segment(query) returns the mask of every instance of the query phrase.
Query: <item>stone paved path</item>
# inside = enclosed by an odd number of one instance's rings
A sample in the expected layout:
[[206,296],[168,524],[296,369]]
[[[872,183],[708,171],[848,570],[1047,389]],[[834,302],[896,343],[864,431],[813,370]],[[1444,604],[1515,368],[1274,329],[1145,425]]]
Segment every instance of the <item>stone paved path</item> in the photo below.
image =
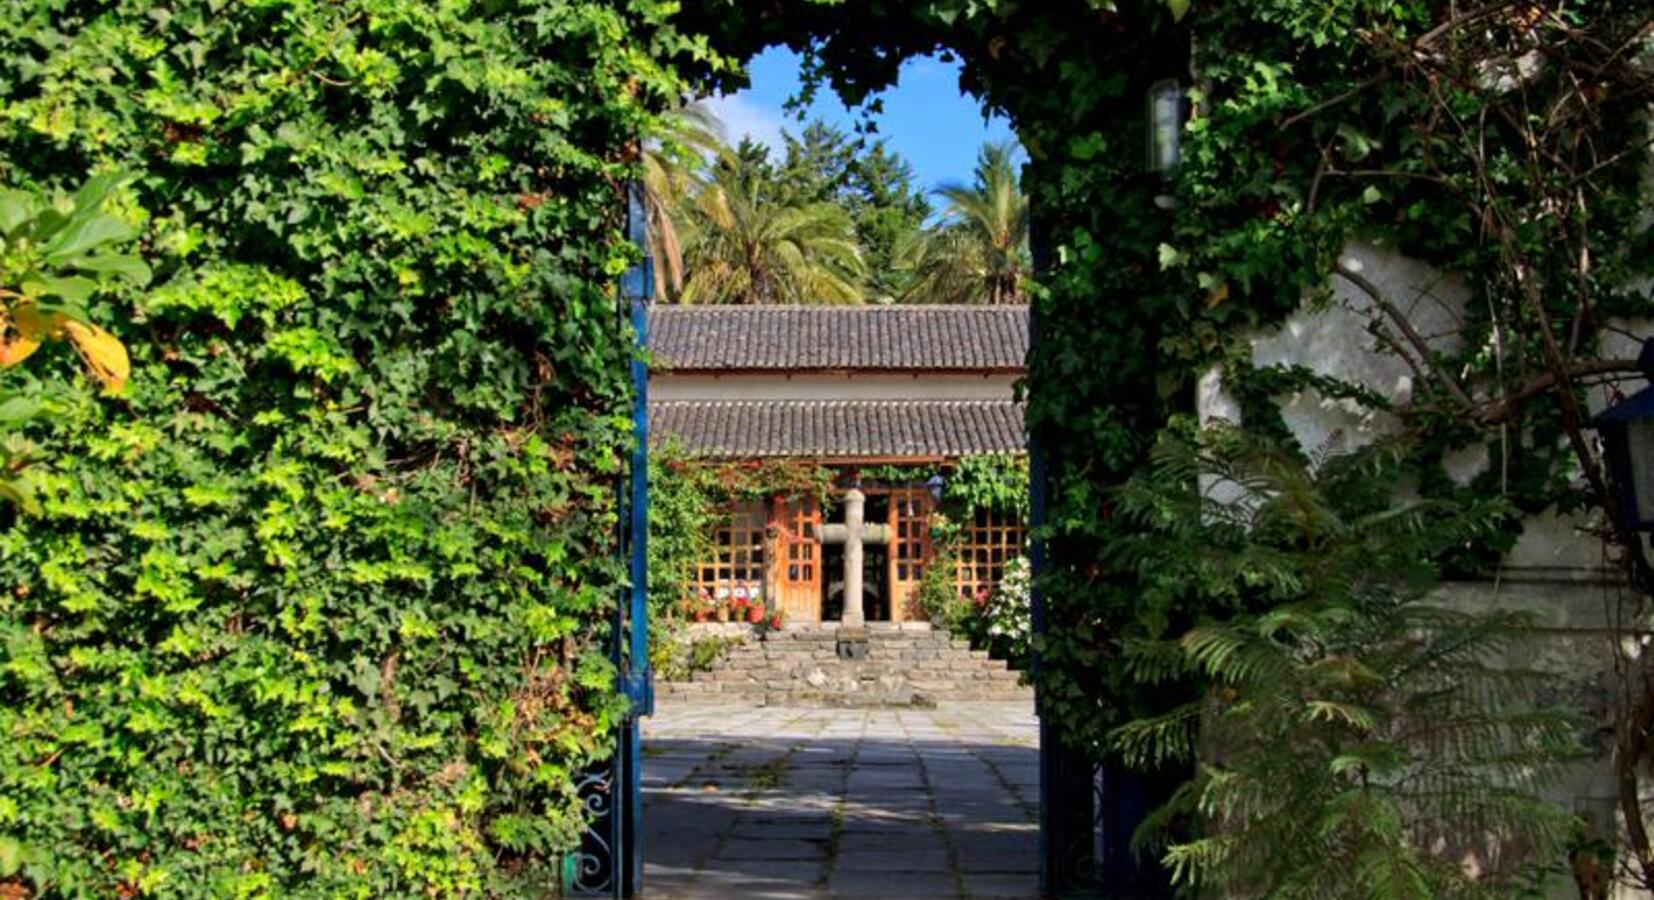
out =
[[646,897],[655,900],[826,898],[958,898],[1023,900],[1037,896],[1037,727],[1030,703],[947,703],[936,709],[840,709],[666,704],[645,724],[644,754]]

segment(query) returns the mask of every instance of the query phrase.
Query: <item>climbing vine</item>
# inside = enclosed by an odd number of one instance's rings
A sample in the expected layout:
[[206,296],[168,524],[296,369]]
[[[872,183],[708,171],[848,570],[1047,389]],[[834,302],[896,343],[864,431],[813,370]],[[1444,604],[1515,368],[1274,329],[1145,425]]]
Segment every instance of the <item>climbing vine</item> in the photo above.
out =
[[961,523],[973,520],[978,509],[1013,515],[1026,522],[1029,514],[1029,474],[1026,456],[1018,454],[983,454],[963,457],[948,474],[943,493],[942,509],[952,512]]
[[[569,774],[607,750],[598,737],[620,712],[594,641],[622,574],[610,555],[628,347],[607,286],[633,258],[620,233],[618,192],[659,107],[740,79],[727,63],[781,42],[806,54],[808,80],[870,103],[909,57],[942,49],[964,60],[963,85],[1018,124],[1039,253],[1029,423],[1045,456],[1048,634],[1039,648],[1048,714],[1075,744],[1101,750],[1112,727],[1165,706],[1166,689],[1139,683],[1121,659],[1123,642],[1167,637],[1215,608],[1199,590],[1146,619],[1134,575],[1101,564],[1134,526],[1114,514],[1115,495],[1211,366],[1238,359],[1247,333],[1277,326],[1303,304],[1359,295],[1374,344],[1414,370],[1410,396],[1385,400],[1414,441],[1421,490],[1506,494],[1524,512],[1574,500],[1612,508],[1584,423],[1588,388],[1628,366],[1605,341],[1650,306],[1636,279],[1653,259],[1642,213],[1649,98],[1646,4],[1632,0],[1513,2],[1070,0],[1051,2],[788,0],[773,3],[540,0],[488,5],[292,0],[238,5],[50,0],[0,12],[0,182],[63,191],[95,172],[133,171],[111,204],[138,231],[158,286],[126,285],[96,298],[88,311],[132,351],[132,379],[118,403],[92,396],[60,355],[40,375],[62,385],[62,418],[28,426],[55,462],[39,489],[43,514],[0,535],[0,831],[0,886],[53,894],[325,892],[510,894],[546,879],[544,863],[581,825]],[[1413,308],[1343,256],[1355,241],[1428,260],[1463,293],[1451,341],[1418,329]],[[1191,88],[1182,164],[1169,185],[1142,167],[1148,85],[1170,77]],[[1320,374],[1262,368],[1236,378],[1251,403],[1281,387],[1338,393]],[[1443,455],[1487,440],[1499,462],[1460,485],[1438,475]],[[1624,746],[1632,821],[1641,744]]]
[[[614,483],[621,471],[629,348],[611,284],[636,257],[622,230],[620,191],[655,113],[686,89],[668,61],[708,53],[667,21],[675,5],[651,0],[458,3],[284,0],[256,3],[43,0],[0,10],[0,185],[54,197],[101,173],[132,173],[108,188],[103,209],[132,231],[154,283],[130,279],[86,299],[86,312],[130,349],[131,375],[120,398],[98,397],[69,353],[44,349],[28,366],[56,400],[57,414],[25,426],[40,451],[39,516],[8,520],[0,548],[0,896],[520,896],[544,892],[586,821],[573,781],[584,765],[611,752],[608,735],[623,710],[601,642],[624,572],[614,557]],[[13,194],[0,194],[9,242]]]
[[711,556],[710,532],[714,525],[729,514],[731,501],[815,498],[819,503],[826,499],[834,478],[831,470],[805,462],[789,460],[722,461],[698,458],[670,438],[651,449],[650,488],[649,594],[652,613],[660,623],[680,622],[694,599],[691,595],[696,566]]

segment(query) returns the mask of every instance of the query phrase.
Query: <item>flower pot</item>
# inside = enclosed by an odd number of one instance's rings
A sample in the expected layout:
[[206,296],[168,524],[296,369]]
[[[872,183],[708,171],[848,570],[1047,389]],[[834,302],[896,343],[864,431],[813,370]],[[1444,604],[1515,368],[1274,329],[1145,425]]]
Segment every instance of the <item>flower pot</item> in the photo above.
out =
[[730,618],[729,610],[727,606],[719,606],[716,611],[716,617],[719,622],[728,622]]
[[765,620],[765,611],[760,607],[750,607],[747,612],[747,621],[751,624],[759,624]]
[[696,609],[693,613],[694,622],[701,623],[708,621],[709,613],[707,609]]

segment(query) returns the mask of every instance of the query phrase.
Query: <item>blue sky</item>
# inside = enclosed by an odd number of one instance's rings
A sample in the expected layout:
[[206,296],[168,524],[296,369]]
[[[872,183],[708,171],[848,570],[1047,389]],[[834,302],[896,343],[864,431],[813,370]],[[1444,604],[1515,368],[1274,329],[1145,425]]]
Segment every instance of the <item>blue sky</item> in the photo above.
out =
[[[969,182],[979,146],[986,140],[1001,140],[1013,136],[1008,122],[999,116],[985,121],[979,104],[958,89],[958,63],[945,63],[934,57],[914,58],[903,65],[898,84],[883,95],[884,110],[876,119],[879,137],[888,138],[888,145],[912,163],[919,187],[928,190],[948,181]],[[723,123],[732,144],[747,135],[780,151],[782,130],[798,133],[803,127],[782,105],[799,90],[799,58],[784,48],[770,48],[751,61],[752,87],[707,102]],[[861,115],[846,108],[829,88],[822,89],[806,113],[806,120],[818,117],[851,132]]]

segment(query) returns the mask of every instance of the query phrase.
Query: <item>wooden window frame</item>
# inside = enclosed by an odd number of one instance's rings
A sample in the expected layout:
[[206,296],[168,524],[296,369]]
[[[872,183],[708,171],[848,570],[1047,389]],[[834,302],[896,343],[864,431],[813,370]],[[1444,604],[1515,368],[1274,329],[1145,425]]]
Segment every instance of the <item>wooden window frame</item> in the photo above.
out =
[[744,588],[746,599],[763,599],[766,595],[766,580],[768,512],[764,503],[757,500],[733,500],[711,527],[711,557],[696,565],[694,586],[696,595],[717,602],[726,602],[735,597],[737,588]]
[[982,591],[991,594],[1003,580],[1005,567],[1012,559],[1026,554],[1027,527],[1020,517],[984,509],[977,511],[974,521],[962,529],[957,551],[956,587],[961,597],[974,600]]

